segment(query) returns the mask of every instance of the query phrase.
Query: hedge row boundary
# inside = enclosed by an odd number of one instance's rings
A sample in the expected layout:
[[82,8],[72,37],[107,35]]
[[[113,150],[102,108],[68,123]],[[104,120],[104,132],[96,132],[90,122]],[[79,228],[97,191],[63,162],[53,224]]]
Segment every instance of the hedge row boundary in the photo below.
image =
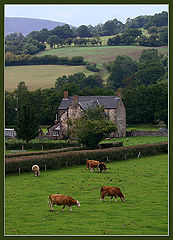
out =
[[50,154],[62,152],[66,152],[69,151],[67,152],[81,150],[83,149],[80,147],[67,147],[69,148],[65,148],[50,150],[43,151],[33,152],[23,152],[11,153],[5,154],[5,158],[12,158],[26,156],[41,155],[46,154]]
[[139,145],[127,147],[122,147],[116,148],[118,147],[104,149],[86,150],[66,152],[62,152],[49,154],[31,156],[27,156],[12,158],[7,158],[5,161],[5,173],[7,174],[11,173],[30,172],[33,164],[38,164],[41,170],[48,169],[61,169],[59,168],[75,165],[81,165],[86,164],[86,159],[93,159],[106,162],[110,162],[114,161],[125,160],[131,158],[137,157],[139,152],[141,152],[141,156],[148,156],[160,154],[168,152],[168,145],[167,141],[162,143],[148,144],[143,145]]
[[65,141],[67,142],[34,142],[36,143],[30,142],[29,143],[23,142],[25,143],[19,142],[7,142],[5,143],[6,147],[6,150],[22,150],[22,148],[26,150],[42,150],[42,147],[44,150],[59,149],[69,147],[76,147],[78,146],[77,142],[71,142]]

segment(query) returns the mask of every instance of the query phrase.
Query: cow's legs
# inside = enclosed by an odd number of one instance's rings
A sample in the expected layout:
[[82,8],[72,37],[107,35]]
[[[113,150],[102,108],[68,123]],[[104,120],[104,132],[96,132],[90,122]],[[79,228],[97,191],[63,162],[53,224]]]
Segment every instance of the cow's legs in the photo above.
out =
[[72,209],[70,205],[70,212],[72,212]]
[[102,199],[104,203],[105,202],[104,197],[105,197],[104,193],[101,193],[100,199],[100,203]]
[[65,205],[63,205],[63,207],[62,211],[64,212]]
[[51,203],[50,208],[51,206],[51,211],[53,211],[53,207],[54,203]]
[[111,201],[113,197],[114,196],[111,196],[110,201],[111,203]]
[[117,202],[117,195],[115,195],[115,202]]

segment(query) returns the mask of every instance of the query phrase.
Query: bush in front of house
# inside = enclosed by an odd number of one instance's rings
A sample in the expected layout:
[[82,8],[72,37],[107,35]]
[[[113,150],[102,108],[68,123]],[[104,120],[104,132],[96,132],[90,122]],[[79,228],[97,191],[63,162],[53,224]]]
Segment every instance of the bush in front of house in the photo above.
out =
[[167,141],[162,143],[151,144],[132,146],[128,147],[110,148],[90,150],[75,151],[67,152],[63,152],[59,153],[30,156],[26,156],[13,158],[7,158],[5,162],[5,170],[6,174],[11,173],[16,173],[20,170],[22,172],[30,172],[33,164],[38,164],[41,170],[43,170],[46,164],[46,169],[57,169],[68,166],[75,165],[79,165],[86,164],[86,159],[94,159],[100,161],[108,162],[121,160],[125,160],[131,158],[137,158],[140,151],[142,157],[147,156],[160,154],[168,152],[168,145]]

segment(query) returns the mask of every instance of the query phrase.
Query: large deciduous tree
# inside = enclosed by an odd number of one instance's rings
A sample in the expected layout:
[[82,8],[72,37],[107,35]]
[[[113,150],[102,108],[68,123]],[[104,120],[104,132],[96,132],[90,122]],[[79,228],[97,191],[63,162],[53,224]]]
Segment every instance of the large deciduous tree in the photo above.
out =
[[37,137],[39,132],[39,127],[37,119],[36,114],[33,107],[32,106],[29,102],[25,102],[22,106],[19,112],[15,126],[15,130],[18,138],[26,141],[27,142],[28,142],[33,139]]
[[114,62],[112,64],[110,70],[110,75],[108,79],[108,85],[115,89],[119,88],[124,87],[123,84],[123,80],[131,76],[137,71],[137,67],[135,62],[128,56],[118,56]]
[[100,141],[101,141],[107,136],[111,133],[117,131],[117,127],[116,126],[113,122],[109,121],[108,116],[107,118],[105,114],[103,108],[98,106],[99,107],[94,108],[90,108],[86,111],[84,113],[80,118],[74,120],[73,124],[72,135],[74,137],[77,139],[78,143],[83,145],[87,148],[89,149],[93,149],[97,148]]

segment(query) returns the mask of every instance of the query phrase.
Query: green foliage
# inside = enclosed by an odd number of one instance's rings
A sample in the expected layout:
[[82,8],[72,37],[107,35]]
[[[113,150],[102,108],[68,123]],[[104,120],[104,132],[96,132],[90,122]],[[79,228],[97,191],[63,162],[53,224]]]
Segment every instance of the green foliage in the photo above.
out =
[[[22,145],[25,150],[38,150],[38,151],[42,150],[42,147],[45,150],[58,149],[70,147],[75,147],[77,146],[77,142],[73,141],[57,141],[55,142],[47,141],[31,142],[31,141],[27,143],[26,142],[22,142],[18,141],[12,142],[7,141],[5,144],[6,144],[6,149],[9,150],[22,150]],[[42,152],[45,153],[45,152],[46,151]],[[40,152],[39,154],[41,154]]]
[[33,164],[37,163],[41,169],[44,169],[46,163],[47,169],[58,169],[66,166],[77,165],[85,164],[87,159],[95,159],[95,160],[107,162],[107,156],[110,161],[116,161],[125,160],[130,158],[137,157],[139,152],[141,152],[143,157],[146,156],[150,156],[169,152],[168,151],[168,143],[162,143],[150,144],[134,146],[124,147],[119,148],[117,147],[100,149],[90,150],[83,150],[58,153],[53,153],[45,155],[26,156],[10,158],[6,158],[5,165],[6,174],[11,173],[17,173],[20,166],[22,172],[30,172]]
[[74,120],[73,122],[72,137],[74,137],[78,140],[79,144],[81,144],[85,146],[90,149],[97,148],[100,141],[102,140],[111,133],[117,131],[117,127],[110,121],[108,119],[105,115],[104,111],[102,107],[97,106],[97,107],[90,108],[79,118]]
[[90,37],[91,35],[91,34],[88,29],[89,28],[85,25],[82,25],[77,28],[77,32],[79,37]]
[[10,52],[17,55],[24,54],[28,54],[32,55],[37,53],[45,49],[46,47],[46,45],[42,43],[41,44],[38,40],[28,37],[24,37],[20,32],[19,34],[15,33],[14,34],[10,34],[5,37],[5,52]]
[[129,77],[134,73],[136,72],[137,68],[136,63],[128,56],[118,56],[114,62],[112,64],[110,70],[110,75],[108,79],[108,83],[113,89],[117,89],[118,88],[123,87],[123,81],[124,79]]
[[13,95],[13,94],[6,92],[5,99],[5,110],[6,112],[5,117],[5,121],[6,125],[13,125],[15,124],[16,112],[15,110],[16,106],[16,101]]
[[73,66],[80,65],[85,65],[84,58],[81,56],[75,56],[70,59],[71,58],[65,57],[61,57],[49,55],[45,55],[40,57],[36,56],[32,56],[28,54],[16,55],[12,53],[7,52],[5,55],[5,64],[6,66],[23,65],[46,65],[50,64],[62,65],[75,65]]
[[108,21],[103,24],[102,29],[102,35],[107,36],[114,35],[120,32],[123,26],[122,22],[118,21],[115,17],[115,19],[111,20]]
[[26,142],[27,142],[32,139],[33,139],[38,135],[39,131],[39,124],[36,117],[36,114],[33,108],[29,102],[25,102],[21,107],[17,118],[15,126],[15,130],[17,134],[17,137],[20,139],[26,140]]
[[143,50],[143,51],[140,57],[138,65],[138,70],[136,74],[136,78],[139,83],[142,84],[147,85],[155,83],[161,78],[165,75],[166,70],[164,64],[163,56],[158,54],[158,51],[155,49],[151,49],[147,50]]
[[155,84],[147,86],[142,85],[139,87],[134,88],[126,90],[123,93],[123,101],[126,107],[127,121],[127,122],[132,124],[139,123],[155,122],[159,119],[163,121],[167,124],[168,120],[168,89],[166,84],[162,83],[157,83],[159,84]]
[[94,88],[95,87],[102,87],[103,85],[103,80],[99,74],[91,75],[90,74],[87,78],[86,75],[84,73],[80,72],[72,75],[67,76],[63,76],[56,79],[55,86],[55,88],[59,89],[63,87],[64,91],[65,89],[64,85],[65,86],[67,87],[67,84],[73,84],[75,87],[74,83],[77,87],[78,85],[78,88],[83,89],[86,87]]
[[94,72],[99,72],[100,70],[101,69],[97,68],[95,63],[87,63],[86,66],[87,69]]

